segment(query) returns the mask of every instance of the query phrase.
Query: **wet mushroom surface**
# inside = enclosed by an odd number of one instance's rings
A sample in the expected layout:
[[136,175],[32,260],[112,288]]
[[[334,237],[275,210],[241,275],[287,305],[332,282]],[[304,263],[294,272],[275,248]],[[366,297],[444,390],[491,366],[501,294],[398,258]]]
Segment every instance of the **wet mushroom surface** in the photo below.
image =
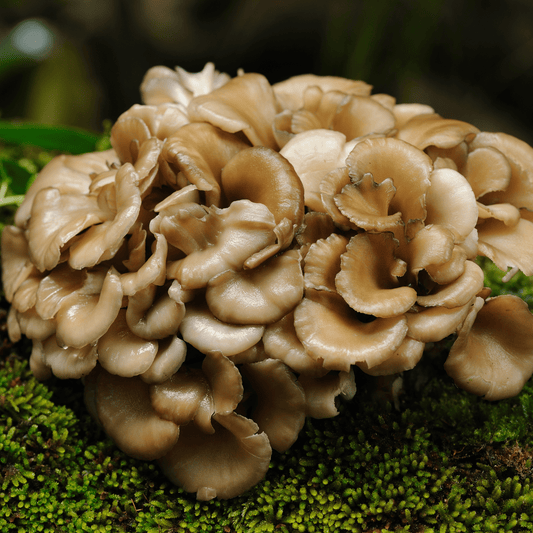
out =
[[472,124],[439,116],[430,106],[399,103],[390,95],[372,94],[372,87],[363,81],[303,74],[273,85],[259,73],[241,73],[232,78],[209,63],[199,74],[160,66],[149,69],[141,86],[142,102],[125,111],[111,128],[111,151],[55,158],[37,175],[11,225],[2,232],[2,277],[6,298],[11,304],[7,322],[10,340],[32,339],[30,367],[37,378],[82,379],[88,410],[119,448],[137,459],[155,460],[169,479],[202,500],[233,498],[265,478],[273,451],[283,453],[295,443],[307,417],[326,418],[338,415],[338,401],[349,401],[357,392],[357,376],[394,381],[433,356],[428,348],[445,341],[452,346],[443,368],[458,386],[491,401],[516,396],[533,373],[533,316],[521,298],[506,295],[491,298],[477,257],[492,261],[508,280],[517,271],[533,275],[533,148],[506,133],[482,132]]

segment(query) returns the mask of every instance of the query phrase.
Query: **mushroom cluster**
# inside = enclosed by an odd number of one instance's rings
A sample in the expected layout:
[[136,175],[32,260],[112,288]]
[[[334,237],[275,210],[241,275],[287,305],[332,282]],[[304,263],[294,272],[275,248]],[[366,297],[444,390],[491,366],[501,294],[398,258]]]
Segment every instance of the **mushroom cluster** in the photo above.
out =
[[133,457],[157,461],[167,477],[201,499],[232,498],[259,482],[265,475],[273,449],[283,452],[295,442],[306,417],[335,417],[338,398],[351,399],[355,393],[354,366],[373,376],[393,375],[415,368],[428,344],[456,335],[444,368],[458,386],[492,401],[517,394],[533,372],[533,317],[520,297],[491,297],[475,257],[487,256],[501,269],[533,275],[533,148],[504,133],[485,133],[462,121],[445,119],[423,104],[397,104],[392,96],[372,93],[368,84],[334,77],[297,76],[272,86],[261,74],[239,72],[233,79],[208,65],[199,74],[159,66],[149,70],[140,86],[144,105],[135,105],[120,116],[111,131],[111,151],[55,158],[36,178],[10,226],[2,233],[2,271],[5,294],[12,306],[8,316],[8,332],[14,342],[24,334],[34,342],[29,364],[37,378],[83,378],[87,408],[118,446]]

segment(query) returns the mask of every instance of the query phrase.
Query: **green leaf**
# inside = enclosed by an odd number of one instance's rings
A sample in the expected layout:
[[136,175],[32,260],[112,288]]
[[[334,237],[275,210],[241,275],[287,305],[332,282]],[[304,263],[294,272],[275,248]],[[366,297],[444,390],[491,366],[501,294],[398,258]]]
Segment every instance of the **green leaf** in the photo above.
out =
[[41,147],[48,150],[58,150],[74,154],[78,154],[95,151],[96,144],[99,139],[98,135],[79,128],[60,126],[32,123],[13,123],[5,121],[0,121],[0,140],[12,143],[32,145]]

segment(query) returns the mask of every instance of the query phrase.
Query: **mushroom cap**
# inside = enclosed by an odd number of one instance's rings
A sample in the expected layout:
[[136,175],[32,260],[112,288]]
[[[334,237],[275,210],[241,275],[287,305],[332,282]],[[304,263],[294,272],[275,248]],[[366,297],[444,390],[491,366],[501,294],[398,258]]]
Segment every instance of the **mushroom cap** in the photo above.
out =
[[162,419],[153,408],[150,399],[149,386],[137,377],[127,378],[110,374],[102,369],[97,378],[96,402],[98,418],[104,429],[119,448],[132,457],[147,460],[157,459],[167,453],[177,441],[179,436],[179,427],[172,422]]
[[214,406],[210,386],[204,373],[200,370],[184,367],[163,382],[154,384],[149,389],[152,406],[161,418],[174,422],[178,426],[186,425],[193,420],[208,433],[212,433],[211,417],[214,413]]
[[150,368],[158,352],[158,342],[154,340],[147,340],[138,336],[129,328],[125,309],[121,309],[116,319],[107,331],[98,341],[98,358],[101,365],[109,373],[125,377],[129,377],[136,376],[145,372]]
[[242,369],[243,374],[249,381],[257,397],[257,402],[252,411],[252,418],[259,425],[259,429],[267,434],[272,448],[279,452],[285,452],[296,441],[299,433],[304,425],[306,413],[306,404],[304,390],[288,367],[281,361],[277,359],[267,359],[260,362],[244,365]]
[[221,181],[223,192],[228,202],[245,199],[266,205],[274,216],[277,225],[285,218],[289,220],[295,229],[299,228],[302,223],[304,214],[304,188],[300,179],[293,167],[285,158],[275,151],[263,146],[243,149],[230,160],[222,170]]
[[308,353],[315,359],[322,359],[324,368],[345,371],[349,371],[351,365],[360,362],[366,362],[370,367],[379,364],[395,352],[402,342],[407,332],[407,321],[404,315],[387,318],[379,318],[371,322],[362,322],[357,315],[344,301],[339,295],[324,291],[311,290],[306,290],[306,295],[294,312],[294,324],[297,335]]
[[[261,145],[274,149],[278,148],[272,132],[272,124],[275,116],[279,111],[278,103],[271,86],[266,78],[260,74],[250,73],[232,79],[222,86],[207,94],[192,99],[188,106],[188,114],[191,121],[198,122],[208,122],[231,134],[242,131],[254,146]],[[261,106],[257,106],[256,102],[261,102]]]
[[342,167],[346,158],[345,148],[346,144],[346,138],[344,134],[334,131],[321,129],[308,131],[296,135],[281,149],[280,154],[292,164],[303,185],[305,205],[315,211],[321,212],[325,211],[320,195],[320,183],[327,174],[338,167]]
[[294,326],[294,313],[290,312],[277,322],[266,326],[263,338],[264,347],[266,354],[269,358],[278,359],[285,363],[287,366],[297,373],[314,376],[320,376],[328,373],[322,366],[322,360],[316,360],[309,355],[303,345],[298,338]]
[[303,295],[304,286],[299,254],[297,251],[289,251],[271,258],[254,269],[237,272],[229,270],[216,276],[209,281],[205,295],[206,301],[212,313],[221,321],[234,324],[266,324],[278,321],[298,304]]
[[463,325],[444,365],[444,369],[454,380],[457,386],[488,400],[499,400],[517,395],[533,372],[533,316],[524,301],[514,295],[505,295],[485,300],[478,297]]
[[140,376],[143,381],[149,384],[161,383],[167,380],[179,370],[185,360],[187,352],[187,345],[182,339],[176,336],[172,336],[158,342],[158,350],[154,359],[150,367],[144,372]]
[[356,391],[355,379],[353,369],[348,372],[329,372],[326,376],[315,377],[304,375],[299,376],[298,381],[303,388],[305,393],[306,411],[307,416],[319,419],[337,416],[339,413],[337,406],[339,397],[348,400],[352,399]]
[[271,456],[271,447],[266,433],[258,433],[258,425],[251,420],[233,412],[226,415],[215,414],[213,420],[215,431],[212,435],[206,435],[194,425],[190,424],[182,428],[180,438],[175,446],[164,456],[157,461],[164,473],[172,482],[183,487],[186,491],[197,492],[197,500],[209,500],[214,498],[227,499],[241,494],[262,480],[268,469]]
[[43,360],[44,364],[49,367],[55,376],[60,379],[77,379],[89,374],[97,364],[98,354],[96,345],[90,344],[81,348],[62,347],[58,345],[55,334],[42,342]]
[[392,214],[400,212],[406,228],[406,235],[410,238],[416,233],[420,221],[424,220],[426,216],[425,198],[430,185],[430,174],[433,169],[433,163],[427,154],[408,143],[394,138],[373,138],[356,144],[346,160],[346,164],[350,170],[349,174],[353,184],[358,184],[366,174],[370,173],[375,183],[380,183],[391,177],[396,193],[390,202],[388,212]]
[[15,225],[20,228],[26,228],[28,221],[32,215],[33,206],[36,195],[43,189],[54,188],[62,195],[76,196],[88,193],[91,181],[90,174],[107,171],[113,162],[119,162],[115,150],[89,153],[80,155],[58,155],[42,169],[26,193],[23,201],[15,214]]
[[339,293],[350,306],[358,312],[379,317],[393,317],[403,314],[413,306],[417,299],[417,293],[413,288],[405,286],[399,286],[398,278],[405,273],[406,266],[405,262],[395,257],[396,244],[391,233],[361,233],[351,238],[347,246],[346,251],[341,257],[341,270],[335,279],[336,286]]
[[360,80],[350,80],[345,78],[332,76],[319,76],[312,74],[305,74],[294,76],[286,80],[277,83],[272,86],[278,100],[284,109],[295,111],[303,107],[304,102],[303,97],[306,89],[310,87],[316,87],[325,92],[330,91],[337,91],[349,94],[368,96],[372,90],[372,86]]
[[194,301],[186,305],[186,313],[180,325],[180,331],[184,340],[205,354],[212,352],[219,352],[227,356],[236,355],[255,345],[261,339],[264,332],[264,325],[238,325],[221,322],[211,312],[206,304],[200,301]]
[[246,200],[237,200],[226,209],[219,209],[214,206],[205,209],[192,203],[172,217],[168,216],[161,218],[160,230],[170,244],[183,251],[188,256],[168,266],[167,277],[177,279],[185,290],[205,287],[211,278],[227,270],[240,270],[253,255],[272,249],[270,255],[274,255],[280,248],[275,245],[276,239],[275,229],[276,225],[273,215],[266,206]]

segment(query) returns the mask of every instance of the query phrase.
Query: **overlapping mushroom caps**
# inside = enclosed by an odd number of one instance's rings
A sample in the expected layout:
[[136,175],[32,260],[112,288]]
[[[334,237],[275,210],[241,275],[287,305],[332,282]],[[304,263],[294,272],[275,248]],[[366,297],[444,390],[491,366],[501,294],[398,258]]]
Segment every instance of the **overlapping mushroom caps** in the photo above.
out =
[[40,173],[2,239],[2,270],[5,295],[12,305],[8,318],[9,335],[16,341],[23,333],[34,341],[29,364],[37,377],[84,378],[87,408],[121,449],[135,457],[158,461],[167,477],[202,499],[234,497],[260,481],[267,471],[272,449],[283,452],[295,442],[306,418],[336,416],[338,398],[351,399],[355,393],[354,366],[373,376],[393,375],[416,367],[427,345],[458,334],[445,368],[459,386],[492,400],[515,395],[533,372],[533,317],[518,297],[489,298],[476,257],[485,254],[501,268],[533,273],[533,148],[505,134],[481,132],[471,124],[439,117],[429,106],[396,103],[390,95],[372,94],[368,84],[334,77],[298,76],[272,86],[261,74],[220,75],[210,63],[198,75],[158,66],[148,72],[141,87],[145,104],[134,106],[119,117],[111,132],[112,151],[56,158]]

